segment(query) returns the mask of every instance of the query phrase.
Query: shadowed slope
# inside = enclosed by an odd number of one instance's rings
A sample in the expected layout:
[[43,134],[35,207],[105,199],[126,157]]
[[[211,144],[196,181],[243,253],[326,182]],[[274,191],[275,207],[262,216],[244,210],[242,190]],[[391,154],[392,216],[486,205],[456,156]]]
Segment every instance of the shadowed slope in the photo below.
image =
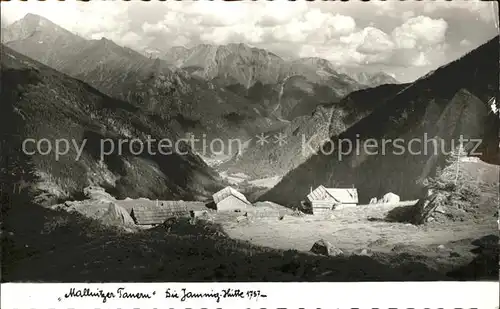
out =
[[[30,157],[41,180],[36,187],[41,192],[49,195],[47,203],[76,194],[89,184],[98,184],[108,188],[119,197],[133,197],[194,198],[199,195],[208,195],[217,189],[217,176],[200,158],[192,153],[187,145],[180,144],[180,151],[188,151],[184,156],[173,152],[163,155],[158,152],[157,143],[151,142],[151,153],[146,144],[148,137],[158,140],[167,138],[174,142],[180,134],[156,116],[142,112],[139,108],[129,103],[108,97],[85,83],[67,76],[15,52],[8,47],[2,46],[2,125],[5,129],[2,139],[2,146],[14,155],[21,152],[21,142],[27,138],[37,140],[46,139],[52,143],[52,152],[43,155],[39,153],[48,149],[46,145],[36,151],[34,142],[26,144],[28,153],[34,151]],[[54,149],[57,140],[67,141],[69,145],[67,153],[56,159]],[[117,146],[119,141],[129,141],[133,139],[140,139],[145,147],[142,152],[136,146],[130,147],[131,143],[124,143],[121,149]],[[109,146],[112,139],[115,149],[100,162],[101,145]],[[79,147],[83,145],[83,153],[79,158],[75,144]],[[106,139],[110,140],[105,144],[100,142]],[[9,160],[8,156],[4,156],[1,160]]]
[[[340,134],[358,121],[369,115],[372,111],[394,96],[408,85],[399,84],[395,85],[386,85],[353,92],[339,102],[321,105],[315,108],[314,113],[303,116],[297,117],[283,128],[267,132],[269,143],[261,144],[255,139],[244,153],[223,164],[219,168],[233,173],[242,172],[253,177],[259,178],[285,174],[307,160],[323,142],[333,135]],[[284,137],[283,144],[276,141],[280,133]]]
[[[311,188],[321,184],[336,187],[348,187],[355,186],[359,189],[360,203],[367,203],[371,197],[390,192],[398,194],[404,199],[420,198],[420,188],[419,181],[432,174],[442,159],[439,149],[433,150],[432,145],[428,147],[428,152],[424,153],[425,135],[430,139],[436,136],[444,141],[445,150],[449,151],[453,141],[462,136],[466,139],[482,139],[482,145],[477,151],[481,151],[483,160],[498,162],[498,135],[499,121],[498,116],[493,114],[487,104],[488,100],[496,94],[499,82],[496,68],[498,63],[498,37],[461,58],[414,82],[367,117],[358,122],[342,134],[333,136],[330,143],[326,143],[322,151],[291,172],[275,187],[262,197],[262,200],[269,200],[290,206],[297,206]],[[379,147],[364,149],[366,139],[374,139]],[[403,151],[392,142],[397,139],[402,139]],[[419,139],[423,144],[408,145],[412,139]],[[349,152],[348,142],[338,143],[343,140],[350,141],[354,149]],[[384,149],[382,145],[384,140],[390,140]],[[468,151],[474,145],[467,143]],[[409,147],[413,147],[413,154],[409,153]],[[355,150],[358,143],[359,151]]]

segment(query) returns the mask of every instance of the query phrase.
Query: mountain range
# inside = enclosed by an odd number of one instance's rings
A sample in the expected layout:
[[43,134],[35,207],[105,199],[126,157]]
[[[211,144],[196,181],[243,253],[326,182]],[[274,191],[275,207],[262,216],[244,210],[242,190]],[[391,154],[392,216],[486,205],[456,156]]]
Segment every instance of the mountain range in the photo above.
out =
[[[138,139],[145,141],[149,138],[159,140],[165,138],[176,140],[180,134],[155,115],[146,113],[130,103],[109,97],[84,82],[70,77],[1,45],[1,69],[3,83],[1,92],[2,144],[6,147],[3,151],[2,162],[7,164],[6,160],[16,161],[16,166],[28,166],[37,177],[34,190],[41,203],[52,203],[57,200],[77,196],[87,185],[100,185],[121,198],[130,197],[162,197],[194,199],[206,197],[220,185],[220,177],[184,144],[180,146],[185,155],[172,150],[164,149],[164,154],[159,153],[158,142],[151,142],[151,152],[140,152],[138,156],[130,141],[117,148],[118,142]],[[66,154],[56,158],[54,151],[43,154],[31,148],[26,149],[34,155],[27,156],[22,152],[22,142],[29,138],[34,140],[32,147],[43,138],[53,143],[41,150],[54,150],[56,140],[66,140],[70,144],[65,146]],[[114,148],[106,149],[110,153],[101,160],[101,141],[110,139],[115,144]],[[74,144],[82,147],[81,155]]]
[[[65,138],[79,142],[85,139],[90,143],[83,153],[83,161],[75,162],[70,159],[54,161],[45,156],[33,156],[34,167],[42,181],[38,188],[56,199],[74,194],[89,184],[98,184],[122,197],[177,198],[202,199],[221,186],[221,178],[195,153],[206,150],[187,146],[188,155],[150,156],[134,156],[130,153],[110,155],[103,163],[96,157],[97,141],[104,138],[118,139],[147,137],[177,139],[190,133],[210,139],[238,139],[251,141],[244,151],[230,154],[234,157],[217,168],[231,172],[243,172],[256,178],[287,174],[282,181],[261,198],[295,207],[311,188],[320,184],[339,187],[359,187],[362,202],[391,190],[407,199],[418,196],[422,181],[437,169],[442,158],[434,155],[421,156],[385,154],[348,154],[339,159],[339,150],[328,147],[341,140],[356,141],[417,138],[426,133],[449,143],[461,135],[482,139],[483,160],[496,162],[498,150],[498,117],[491,113],[487,104],[498,89],[498,75],[490,68],[498,66],[498,60],[488,55],[498,52],[498,43],[493,40],[462,58],[435,71],[410,84],[400,84],[385,73],[371,73],[336,67],[326,59],[312,58],[285,60],[270,52],[243,44],[199,45],[192,48],[175,47],[155,58],[116,44],[108,39],[88,40],[74,34],[38,15],[29,14],[2,30],[2,71],[7,91],[2,91],[2,115],[13,136],[57,138],[62,131]],[[271,140],[263,146],[257,144],[256,134],[266,134]],[[276,143],[276,135],[286,136],[286,143]],[[20,140],[8,140],[7,145],[18,145]],[[308,142],[307,153],[303,154],[304,140]],[[75,175],[87,175],[77,179]]]
[[[383,84],[399,83],[394,78],[382,72],[371,73],[365,72],[355,72],[346,68],[337,68],[332,63],[325,59],[315,57],[301,58],[294,60],[285,60],[271,52],[240,43],[238,44],[217,45],[203,44],[190,48],[180,46],[172,47],[160,58],[177,67],[186,69],[194,74],[209,80],[216,80],[223,84],[229,85],[237,83],[248,89],[257,82],[264,84],[279,84],[288,77],[297,75],[304,76],[311,82],[333,85],[337,82],[342,82],[348,85],[359,83],[366,87],[373,87]],[[346,91],[346,89],[338,89],[338,91]],[[339,74],[339,70],[344,71]]]
[[272,108],[272,113],[282,118],[288,120],[311,113],[319,105],[338,101],[352,91],[378,86],[384,84],[393,84],[398,83],[395,79],[385,73],[351,72],[353,77],[349,76],[349,69],[343,69],[345,73],[339,73],[339,69],[326,59],[310,57],[288,61],[269,51],[241,44],[216,45],[202,44],[192,48],[178,47],[172,47],[160,57],[171,65],[187,71],[206,80],[227,88],[260,104]]
[[223,139],[230,132],[232,137],[243,137],[254,134],[255,128],[262,128],[280,121],[275,117],[267,117],[265,110],[247,99],[196,77],[183,70],[177,70],[161,59],[150,59],[140,53],[125,47],[120,46],[105,38],[98,40],[86,40],[66,30],[39,15],[29,14],[22,19],[7,27],[3,38],[6,46],[66,74],[84,81],[106,94],[118,99],[130,102],[148,113],[155,113],[180,131],[212,135]]
[[[128,102],[138,107],[145,113],[154,114],[180,134],[192,133],[196,136],[204,136],[207,140],[236,138],[247,140],[262,132],[295,130],[296,124],[308,120],[318,107],[340,101],[351,92],[384,83],[396,83],[394,79],[383,73],[371,76],[376,83],[368,84],[369,76],[361,83],[345,74],[340,74],[328,60],[317,58],[305,58],[287,61],[270,52],[243,44],[231,44],[220,46],[204,44],[192,48],[174,47],[159,58],[153,59],[129,48],[123,47],[105,38],[98,40],[87,40],[55,24],[46,18],[33,14],[28,15],[3,29],[2,40],[6,46],[46,65],[85,82],[111,97]],[[197,151],[208,152],[206,148]]]
[[[106,94],[139,106],[143,111],[157,114],[180,131],[208,135],[208,139],[219,138],[236,138],[247,139],[259,132],[284,127],[294,118],[309,115],[320,105],[338,101],[350,92],[384,83],[396,83],[394,79],[382,73],[371,79],[366,77],[362,84],[345,74],[338,73],[330,62],[319,58],[305,58],[292,61],[286,61],[270,52],[243,44],[231,44],[220,46],[204,44],[188,49],[181,47],[172,48],[160,58],[153,59],[131,49],[120,46],[105,38],[98,40],[87,40],[55,24],[46,18],[28,13],[25,17],[4,28],[2,32],[2,41],[8,47],[57,70],[84,81]],[[367,81],[377,82],[368,85]]]
[[[392,192],[408,200],[421,198],[424,181],[427,177],[432,176],[443,163],[446,153],[458,146],[460,137],[465,141],[463,146],[469,151],[473,151],[485,162],[499,163],[499,116],[493,113],[488,103],[498,92],[499,78],[495,68],[498,64],[499,41],[497,37],[462,57],[432,72],[405,87],[381,102],[377,102],[377,107],[369,114],[355,123],[344,131],[339,133],[332,130],[329,138],[318,151],[298,167],[290,172],[273,188],[261,197],[262,200],[270,200],[286,205],[298,207],[309,191],[319,185],[331,187],[356,187],[359,192],[360,203],[367,203],[373,197],[379,197],[388,192]],[[420,143],[419,151],[412,150],[412,139]],[[397,140],[401,141],[399,146],[393,142]],[[365,146],[371,143],[370,150]]]

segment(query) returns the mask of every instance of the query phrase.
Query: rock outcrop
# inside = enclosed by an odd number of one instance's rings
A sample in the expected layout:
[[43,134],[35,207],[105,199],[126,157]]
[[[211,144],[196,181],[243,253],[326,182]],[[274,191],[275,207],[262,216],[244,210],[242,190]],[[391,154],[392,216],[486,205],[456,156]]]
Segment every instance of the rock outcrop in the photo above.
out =
[[400,197],[397,195],[391,192],[387,193],[382,197],[382,198],[380,202],[383,203],[398,203],[400,201]]
[[338,256],[343,254],[343,252],[341,249],[337,248],[327,241],[326,241],[322,239],[316,242],[315,242],[310,251],[313,253],[321,255],[330,256]]
[[116,203],[110,202],[109,205],[108,210],[100,219],[104,224],[122,226],[130,226],[135,224],[134,221],[128,212],[124,208],[117,205]]

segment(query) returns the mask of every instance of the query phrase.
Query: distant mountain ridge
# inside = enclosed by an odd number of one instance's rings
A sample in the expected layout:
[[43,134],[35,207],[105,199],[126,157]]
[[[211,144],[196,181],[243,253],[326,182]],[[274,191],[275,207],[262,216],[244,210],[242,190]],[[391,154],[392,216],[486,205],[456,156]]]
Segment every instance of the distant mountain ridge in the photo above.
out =
[[224,86],[231,85],[237,83],[242,85],[247,89],[251,87],[258,81],[264,84],[276,84],[283,80],[287,75],[287,71],[286,62],[276,55],[265,50],[256,48],[241,43],[239,44],[218,45],[202,44],[189,49],[182,47],[172,47],[162,58],[167,61],[196,75],[208,80],[212,80],[216,79]]
[[177,46],[171,48],[161,58],[170,64],[187,71],[194,75],[224,87],[242,96],[246,96],[264,106],[273,114],[279,117],[290,121],[297,117],[306,116],[313,112],[318,105],[331,103],[339,101],[351,92],[384,84],[393,84],[398,83],[395,79],[384,73],[372,73],[362,72],[350,75],[352,72],[346,69],[341,70],[325,59],[314,57],[291,60],[285,60],[275,54],[263,49],[252,47],[242,43],[238,44],[217,45],[201,44],[191,48]]
[[[8,27],[3,39],[9,47],[66,74],[84,81],[101,91],[115,98],[132,103],[147,113],[154,114],[180,134],[192,132],[196,136],[205,136],[209,140],[216,138],[224,139],[237,138],[244,140],[254,138],[258,133],[289,129],[296,123],[303,123],[322,106],[337,103],[351,93],[369,87],[340,72],[329,61],[319,58],[304,58],[296,60],[285,60],[270,52],[243,44],[232,44],[220,46],[204,44],[193,48],[175,47],[160,59],[150,57],[128,48],[120,46],[108,39],[86,40],[37,15],[29,14]],[[339,118],[335,125],[342,126],[343,120]],[[203,152],[207,149],[196,149]]]
[[386,73],[382,72],[377,72],[371,73],[357,70],[351,69],[344,67],[337,68],[338,71],[350,76],[355,80],[360,83],[368,86],[373,87],[389,84],[399,84],[400,82],[390,75]]
[[365,86],[370,88],[379,86],[387,84],[399,84],[398,80],[388,74],[381,71],[377,72],[369,72],[365,71],[364,72],[362,68],[358,68],[335,65],[329,61],[325,59],[316,57],[306,57],[292,61],[295,63],[299,63],[320,69],[327,72],[334,72],[338,75],[345,75],[349,77],[358,83]]
[[255,130],[280,122],[275,116],[267,115],[265,109],[240,96],[193,76],[182,70],[176,69],[161,59],[151,59],[129,48],[122,47],[107,39],[95,40],[86,40],[62,28],[42,17],[29,14],[22,19],[9,26],[4,37],[7,46],[64,73],[87,82],[101,91],[116,98],[133,103],[145,111],[158,115],[181,131],[199,134],[207,133],[208,138],[245,137],[253,135]]
[[259,48],[251,47],[243,43],[233,44],[219,45],[201,44],[191,48],[176,46],[169,49],[161,58],[173,65],[185,69],[208,80],[221,79],[227,84],[238,83],[244,86],[248,89],[257,82],[264,84],[274,84],[282,82],[287,78],[296,75],[306,76],[309,81],[328,84],[328,80],[334,78],[344,80],[346,84],[360,83],[366,87],[372,87],[388,83],[399,83],[396,79],[382,72],[371,73],[365,72],[354,73],[350,70],[335,66],[328,60],[316,57],[309,57],[288,61],[271,52]]

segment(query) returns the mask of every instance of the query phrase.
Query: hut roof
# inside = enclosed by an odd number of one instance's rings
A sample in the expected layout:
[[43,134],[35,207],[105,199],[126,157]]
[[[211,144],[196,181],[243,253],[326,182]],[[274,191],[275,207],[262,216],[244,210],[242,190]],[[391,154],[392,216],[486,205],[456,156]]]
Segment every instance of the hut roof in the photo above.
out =
[[239,192],[235,189],[229,186],[219,191],[213,195],[213,199],[216,204],[223,200],[229,196],[233,196],[245,203],[250,204],[249,202],[243,194]]
[[205,203],[198,201],[169,201],[161,200],[137,199],[129,200],[120,200],[116,201],[117,204],[125,209],[130,213],[134,207],[143,206],[149,207],[156,208],[163,205],[165,207],[171,207],[170,203],[181,203],[186,206],[188,210],[201,210],[206,209]]
[[358,196],[357,189],[353,188],[326,188],[321,185],[320,186],[307,195],[307,199],[311,202],[320,200],[325,201],[329,201],[341,203],[358,203]]
[[177,216],[182,216],[189,215],[189,210],[197,210],[201,209],[202,203],[193,202],[175,201],[164,201],[160,203],[160,206],[152,205],[139,205],[133,206],[132,211],[133,216],[137,224],[142,225],[159,224],[163,223],[166,219]]

